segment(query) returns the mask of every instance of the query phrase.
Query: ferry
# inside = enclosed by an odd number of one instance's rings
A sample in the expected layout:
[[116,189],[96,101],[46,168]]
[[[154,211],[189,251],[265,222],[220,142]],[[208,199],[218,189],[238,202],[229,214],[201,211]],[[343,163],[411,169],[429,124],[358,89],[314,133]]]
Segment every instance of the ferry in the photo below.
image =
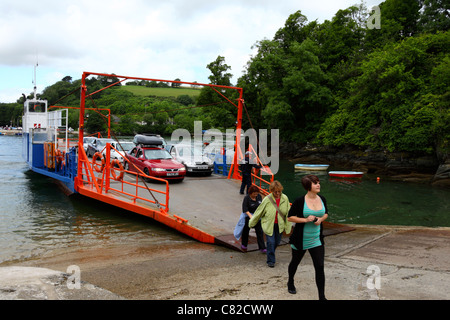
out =
[[[80,95],[80,107],[73,108],[79,110],[79,124],[78,137],[74,140],[70,139],[68,133],[68,107],[60,106],[49,106],[47,100],[36,99],[36,86],[34,93],[34,97],[25,101],[22,123],[23,149],[21,154],[31,170],[51,178],[61,186],[67,195],[78,194],[124,209],[128,212],[147,216],[203,243],[220,244],[240,251],[240,244],[234,237],[233,232],[242,210],[242,197],[238,192],[241,181],[241,176],[238,163],[243,159],[243,153],[240,148],[243,108],[243,89],[237,87],[125,76],[91,72],[83,72],[81,80]],[[127,80],[140,80],[203,86],[209,87],[214,91],[226,102],[236,107],[237,115],[233,160],[226,176],[222,175],[212,175],[203,179],[193,179],[185,178],[183,182],[170,184],[168,180],[147,175],[136,167],[135,170],[127,170],[131,162],[123,166],[110,160],[111,149],[117,151],[111,143],[106,143],[105,151],[88,158],[83,146],[83,140],[86,134],[84,127],[85,115],[87,109],[100,113],[108,124],[108,138],[111,138],[110,122],[111,114],[109,109],[89,108],[85,105],[88,98],[91,103],[93,95]],[[273,173],[257,158],[261,169],[252,174],[252,182],[264,196],[268,194],[268,187],[274,178]],[[94,92],[90,92],[86,79],[91,76],[104,77],[112,80],[110,84]],[[223,94],[223,88],[237,92],[238,99],[231,100]],[[329,224],[328,233],[342,232],[346,227]],[[250,239],[248,251],[257,250],[256,239]],[[257,155],[251,144],[248,150]]]
[[[201,242],[224,244],[234,248],[238,246],[232,234],[241,212],[242,196],[238,194],[241,178],[238,162],[243,157],[239,147],[240,143],[243,105],[243,94],[241,88],[236,87],[124,76],[90,72],[83,72],[81,82],[81,94],[79,112],[79,128],[77,140],[70,140],[68,134],[68,107],[58,106],[49,106],[46,100],[37,99],[35,86],[34,97],[24,102],[22,125],[23,146],[21,154],[31,170],[51,178],[60,185],[67,195],[79,194],[152,218]],[[127,166],[114,166],[110,158],[110,151],[115,149],[110,143],[106,143],[105,157],[101,154],[88,157],[83,147],[85,113],[88,109],[109,114],[103,116],[109,121],[111,114],[109,109],[90,108],[86,107],[86,100],[99,91],[105,90],[126,80],[139,80],[209,86],[227,102],[235,106],[237,110],[236,134],[234,158],[227,176],[215,175],[201,180],[195,179],[170,185],[168,180],[150,176],[139,170],[126,170]],[[268,187],[273,178],[270,168],[259,163],[263,167],[258,174],[253,174],[253,183],[258,186],[263,194],[267,194]],[[89,76],[108,77],[119,81],[94,92],[89,92],[86,80]],[[238,99],[232,102],[222,92],[223,88],[238,91]],[[261,172],[265,172],[270,179],[262,179]],[[108,122],[108,138],[112,137]]]

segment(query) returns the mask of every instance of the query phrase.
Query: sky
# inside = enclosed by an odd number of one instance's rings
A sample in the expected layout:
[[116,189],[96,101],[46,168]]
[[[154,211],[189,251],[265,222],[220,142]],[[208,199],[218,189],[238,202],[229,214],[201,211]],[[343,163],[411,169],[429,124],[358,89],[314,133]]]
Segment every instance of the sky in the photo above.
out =
[[[84,71],[169,80],[179,79],[189,82],[209,83],[208,77],[210,73],[206,66],[220,55],[225,57],[225,63],[231,67],[232,82],[236,83],[254,51],[252,47],[256,42],[265,39],[272,39],[278,29],[282,27],[289,15],[299,10],[311,21],[331,20],[337,11],[358,3],[362,0],[230,0],[224,1],[208,0],[42,0],[1,0],[0,5],[0,102],[15,102],[23,93],[28,94],[33,91],[34,68],[36,64],[36,80],[38,93],[66,76],[71,76],[73,80],[80,79]],[[368,8],[380,4],[382,0],[363,0]]]

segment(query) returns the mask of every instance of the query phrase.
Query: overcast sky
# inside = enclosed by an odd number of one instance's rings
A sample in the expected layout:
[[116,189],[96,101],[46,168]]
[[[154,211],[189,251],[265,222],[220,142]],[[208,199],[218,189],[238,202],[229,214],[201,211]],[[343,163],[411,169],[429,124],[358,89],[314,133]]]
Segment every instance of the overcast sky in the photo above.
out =
[[[361,0],[229,0],[225,1],[207,0],[76,0],[0,0],[0,102],[15,102],[23,93],[28,94],[34,89],[32,83],[34,66],[38,61],[37,76],[37,92],[69,75],[75,80],[80,79],[83,71],[172,80],[179,78],[183,81],[207,83],[210,73],[206,66],[220,55],[225,57],[225,62],[230,65],[234,84],[252,54],[252,45],[265,38],[272,39],[276,31],[283,26],[289,15],[299,10],[311,21],[330,20],[339,9],[345,9],[354,4],[358,4]],[[382,2],[381,0],[364,0],[368,9]]]

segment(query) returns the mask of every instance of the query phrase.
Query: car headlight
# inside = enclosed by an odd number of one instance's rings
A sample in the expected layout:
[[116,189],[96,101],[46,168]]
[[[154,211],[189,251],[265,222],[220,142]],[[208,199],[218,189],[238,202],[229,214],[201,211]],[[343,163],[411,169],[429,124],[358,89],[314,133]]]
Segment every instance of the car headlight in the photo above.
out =
[[159,168],[152,168],[152,171],[159,172],[165,171],[165,169]]
[[185,167],[184,167],[180,168],[177,170],[182,172],[187,170],[186,169]]

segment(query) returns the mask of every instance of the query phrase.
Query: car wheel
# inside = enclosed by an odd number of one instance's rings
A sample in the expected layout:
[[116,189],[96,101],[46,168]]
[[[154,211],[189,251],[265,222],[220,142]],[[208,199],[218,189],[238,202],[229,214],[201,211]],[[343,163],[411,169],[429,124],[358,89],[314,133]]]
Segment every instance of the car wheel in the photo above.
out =
[[[144,173],[149,176],[150,176],[148,168],[144,168]],[[152,179],[148,178],[145,178],[147,177],[144,178],[146,182],[148,182]]]

